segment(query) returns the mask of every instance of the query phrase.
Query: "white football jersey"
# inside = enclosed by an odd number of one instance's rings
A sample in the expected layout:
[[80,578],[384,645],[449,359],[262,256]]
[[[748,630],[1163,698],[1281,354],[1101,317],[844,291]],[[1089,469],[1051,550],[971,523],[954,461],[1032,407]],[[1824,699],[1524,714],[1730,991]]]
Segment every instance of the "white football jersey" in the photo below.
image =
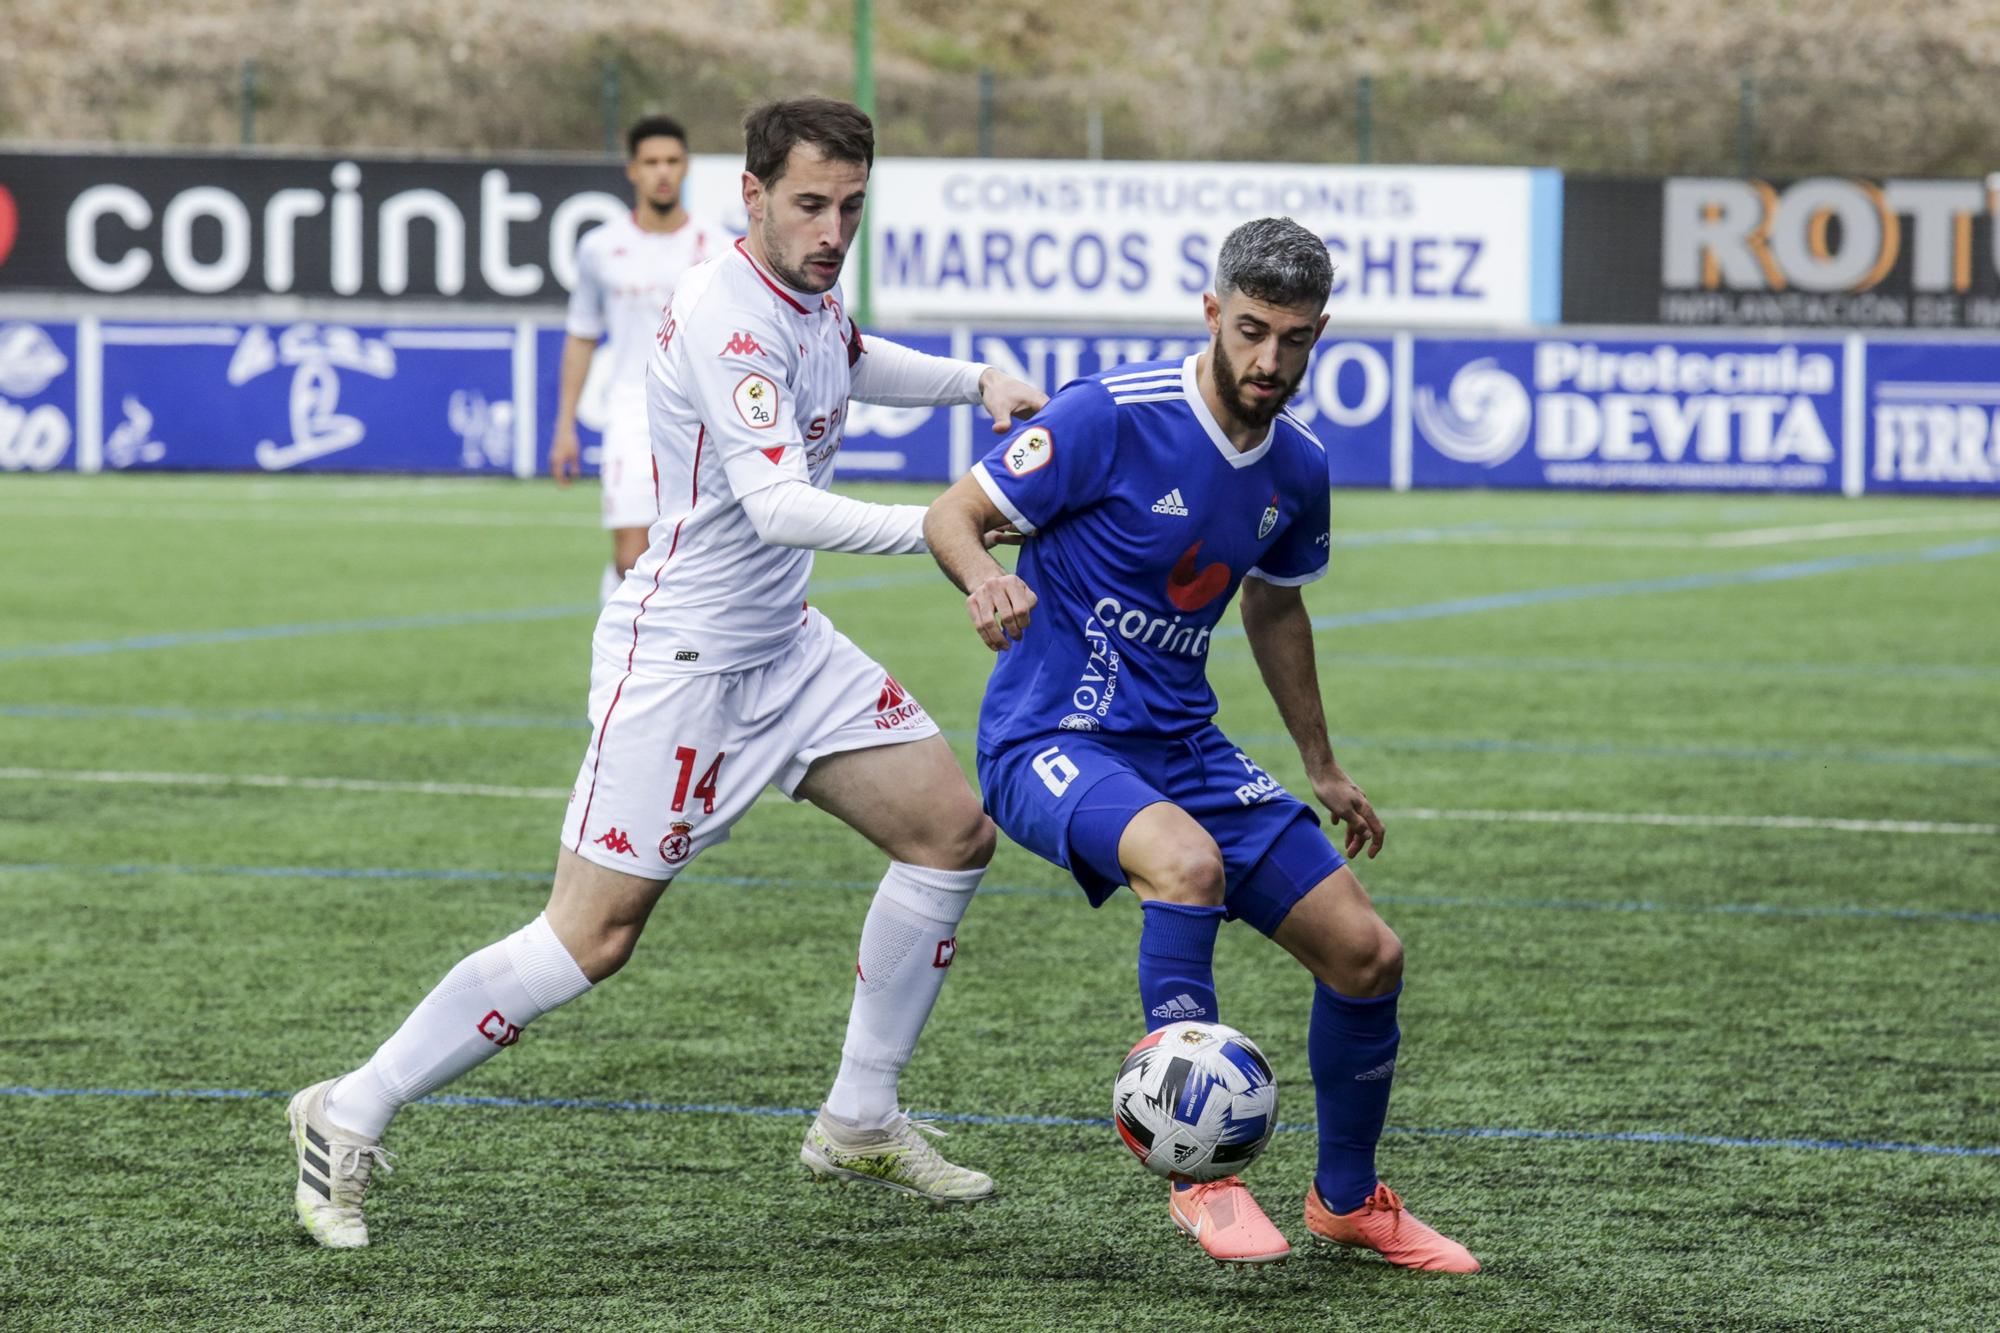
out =
[[758,265],[741,242],[684,275],[652,345],[647,401],[659,517],[651,529],[651,545],[604,610],[595,635],[594,651],[644,675],[740,670],[773,659],[793,640],[804,622],[813,551],[765,544],[740,506],[741,497],[790,478],[827,489],[844,431],[856,363],[861,360],[860,335],[845,310],[839,286],[821,296],[791,290]]
[[598,354],[610,358],[608,396],[615,409],[640,414],[644,411],[646,369],[655,334],[680,280],[690,268],[728,249],[729,236],[694,217],[670,234],[644,231],[629,213],[590,230],[579,243],[576,252],[577,282],[570,296],[566,325],[568,334],[594,340],[610,339]]

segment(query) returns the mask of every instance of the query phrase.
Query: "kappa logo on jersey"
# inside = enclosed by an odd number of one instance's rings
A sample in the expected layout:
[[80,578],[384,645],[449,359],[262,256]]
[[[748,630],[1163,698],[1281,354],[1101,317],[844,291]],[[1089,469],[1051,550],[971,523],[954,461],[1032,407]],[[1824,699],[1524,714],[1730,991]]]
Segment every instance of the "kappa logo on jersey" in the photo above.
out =
[[955,937],[938,942],[934,956],[933,967],[939,969],[945,969],[951,966],[956,954],[956,941]]
[[596,844],[604,847],[612,853],[629,855],[636,857],[636,853],[627,833],[613,826],[602,835],[592,841]]
[[1257,534],[1257,539],[1262,540],[1267,537],[1276,525],[1280,515],[1279,496],[1274,492],[1269,503],[1261,518]]
[[1027,475],[1046,465],[1052,459],[1053,437],[1046,428],[1036,427],[1023,433],[1008,446],[1004,457],[1005,465],[1009,473],[1017,477]]
[[1190,513],[1183,499],[1180,489],[1176,487],[1151,505],[1152,513],[1178,517],[1188,517]]
[[764,351],[752,335],[741,332],[734,332],[719,356],[744,355],[765,355]]
[[760,374],[752,373],[743,377],[733,392],[733,401],[744,422],[753,429],[769,429],[775,426],[778,418],[779,394],[777,387],[771,380]]
[[496,1009],[488,1012],[476,1026],[479,1033],[494,1044],[503,1048],[517,1043],[521,1030],[519,1026],[511,1023]]
[[876,729],[886,730],[893,729],[924,714],[922,706],[909,696],[902,686],[891,676],[887,676],[878,698],[877,707],[878,716],[875,720]]
[[670,827],[670,832],[660,841],[659,852],[662,860],[669,865],[677,866],[688,860],[692,853],[692,824],[686,821],[675,821]]
[[1231,574],[1227,565],[1216,561],[1197,569],[1197,555],[1203,543],[1198,538],[1181,556],[1168,576],[1167,595],[1172,604],[1183,613],[1191,613],[1204,607],[1221,595],[1228,586]]

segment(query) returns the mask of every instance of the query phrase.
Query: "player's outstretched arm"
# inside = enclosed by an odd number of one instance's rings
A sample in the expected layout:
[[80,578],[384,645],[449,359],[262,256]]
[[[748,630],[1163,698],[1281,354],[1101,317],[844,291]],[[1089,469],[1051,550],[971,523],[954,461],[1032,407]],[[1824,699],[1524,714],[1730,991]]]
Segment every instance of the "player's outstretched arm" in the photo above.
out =
[[969,472],[932,503],[923,521],[923,535],[935,560],[948,578],[966,594],[968,612],[981,641],[994,651],[1003,651],[1024,633],[1037,598],[1027,584],[1000,564],[989,551],[1009,522]]
[[1380,853],[1386,831],[1364,792],[1339,766],[1331,748],[1319,691],[1310,616],[1299,587],[1275,585],[1253,576],[1242,581],[1240,599],[1242,620],[1260,673],[1301,756],[1316,797],[1345,828],[1344,853],[1352,859],[1365,847],[1371,858]]
[[890,406],[983,405],[993,418],[992,430],[1001,435],[1012,429],[1016,419],[1030,417],[1049,401],[1047,393],[990,365],[930,355],[871,334],[864,339],[857,329],[852,334],[860,349],[853,363],[852,396],[860,401]]

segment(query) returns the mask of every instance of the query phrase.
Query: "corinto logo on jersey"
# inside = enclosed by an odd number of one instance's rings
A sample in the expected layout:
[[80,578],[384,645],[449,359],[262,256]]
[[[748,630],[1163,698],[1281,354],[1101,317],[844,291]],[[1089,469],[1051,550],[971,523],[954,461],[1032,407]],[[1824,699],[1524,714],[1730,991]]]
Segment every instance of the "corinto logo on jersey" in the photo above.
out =
[[1455,374],[1442,404],[1428,385],[1417,391],[1414,403],[1415,422],[1435,449],[1456,461],[1493,467],[1515,455],[1528,437],[1531,415],[1530,397],[1518,379],[1503,371],[1490,356],[1466,364]]
[[750,373],[741,379],[733,392],[733,400],[740,416],[752,429],[768,429],[775,426],[778,414],[779,394],[776,385],[762,374]]
[[1035,427],[1024,432],[1008,446],[1005,456],[1005,465],[1011,474],[1018,477],[1036,471],[1052,460],[1053,436],[1045,427]]

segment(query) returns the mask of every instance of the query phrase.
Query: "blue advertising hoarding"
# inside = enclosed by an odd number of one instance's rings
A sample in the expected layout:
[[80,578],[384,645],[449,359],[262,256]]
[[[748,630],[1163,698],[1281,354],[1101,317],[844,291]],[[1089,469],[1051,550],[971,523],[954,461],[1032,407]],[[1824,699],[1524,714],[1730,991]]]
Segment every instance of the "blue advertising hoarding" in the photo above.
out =
[[74,324],[0,321],[0,472],[42,471],[74,467],[77,393],[77,332]]
[[1559,337],[1416,340],[1409,411],[1412,429],[1411,483],[1420,487],[1470,487],[1802,491],[1838,492],[1842,482],[1844,347],[1837,341],[1786,342],[1587,340]]
[[1954,493],[2000,495],[2000,342],[1872,342],[1868,349],[1866,407],[1868,445],[1864,484],[1869,491]]
[[103,463],[108,469],[510,473],[515,449],[514,332],[513,328],[371,327],[326,323],[254,323],[146,324],[105,322],[102,327]]
[[[1328,450],[1330,480],[1334,486],[1385,487],[1391,483],[1392,402],[1394,345],[1392,339],[1328,336],[1315,347],[1314,358],[1290,410],[1310,427]],[[1185,358],[1207,347],[1206,333],[1151,335],[1050,333],[973,333],[968,354],[1052,392],[1070,380],[1135,363]],[[978,414],[972,452],[976,458],[992,443],[984,414]]]

